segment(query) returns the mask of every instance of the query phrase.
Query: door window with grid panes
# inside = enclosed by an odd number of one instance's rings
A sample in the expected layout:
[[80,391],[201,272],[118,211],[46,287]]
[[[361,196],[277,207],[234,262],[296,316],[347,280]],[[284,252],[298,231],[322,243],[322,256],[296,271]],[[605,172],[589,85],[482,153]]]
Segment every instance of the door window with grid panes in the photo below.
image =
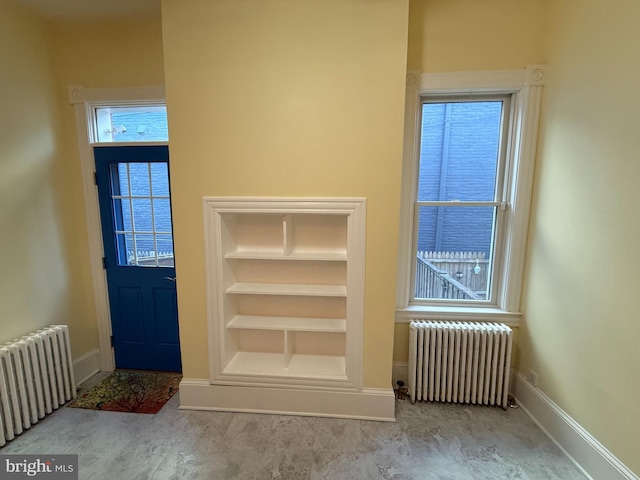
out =
[[174,267],[174,258],[169,185],[168,164],[163,162],[111,163],[112,197],[114,213],[118,265]]

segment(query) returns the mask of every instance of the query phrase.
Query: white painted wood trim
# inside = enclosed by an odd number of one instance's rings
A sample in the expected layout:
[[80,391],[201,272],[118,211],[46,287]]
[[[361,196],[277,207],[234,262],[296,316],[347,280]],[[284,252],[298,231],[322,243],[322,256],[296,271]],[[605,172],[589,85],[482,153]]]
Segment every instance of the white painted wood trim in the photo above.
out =
[[495,322],[504,323],[511,327],[519,327],[520,312],[509,312],[496,308],[468,307],[461,306],[459,307],[434,306],[427,308],[416,306],[412,306],[396,312],[396,323],[409,323],[413,320],[430,320],[472,321]]
[[104,254],[97,191],[94,180],[94,173],[95,169],[92,149],[89,143],[88,121],[85,103],[74,103],[78,146],[81,168],[82,182],[85,206],[85,219],[87,231],[89,251],[89,260],[96,313],[100,354],[100,369],[104,371],[114,371],[115,364],[111,342],[111,324],[106,276],[103,268],[102,259]]
[[76,386],[80,385],[100,371],[99,365],[100,361],[100,351],[97,349],[93,349],[74,360],[73,361],[74,378],[76,379]]
[[603,479],[612,480],[640,480],[640,477],[633,472],[586,430],[539,389],[531,385],[522,373],[516,371],[512,383],[512,392],[520,407],[588,477],[597,480]]
[[527,86],[540,86],[544,84],[544,77],[545,65],[528,65],[526,69],[516,70],[472,71],[429,73],[421,73],[419,89],[421,94],[444,94],[449,95],[475,93],[481,92],[486,93],[515,93]]
[[[432,318],[443,313],[449,320],[466,320],[471,316],[479,321],[492,317],[509,318],[508,325],[517,327],[519,323],[519,312],[526,247],[537,140],[537,133],[545,65],[532,65],[523,70],[505,71],[427,73],[421,74],[419,84],[415,83],[416,72],[408,72],[405,111],[405,135],[404,140],[401,207],[396,306],[396,322],[403,323],[409,318]],[[504,259],[496,264],[501,266],[501,281],[496,305],[477,306],[462,306],[410,305],[414,262],[412,257],[414,237],[412,222],[414,214],[413,209],[417,179],[419,112],[420,97],[426,95],[450,95],[463,94],[472,95],[476,93],[513,94],[513,112],[510,126],[514,140],[507,155],[507,163],[512,166],[512,176],[507,179],[507,195],[509,207],[506,223],[504,243]]]
[[397,271],[396,309],[400,309],[408,306],[411,295],[411,287],[413,283],[410,279],[414,277],[414,264],[412,256],[414,237],[413,233],[414,201],[417,195],[418,179],[413,175],[417,170],[417,163],[419,159],[419,117],[418,109],[420,101],[419,91],[420,87],[420,75],[418,71],[409,71],[407,75],[405,97],[405,104],[402,175],[401,204],[401,210],[399,230],[399,241]]
[[346,375],[352,385],[358,389],[362,389],[363,365],[364,309],[365,289],[366,235],[366,207],[367,203],[365,198],[351,198],[348,208],[351,212],[348,217],[347,240],[347,252],[348,256],[347,269],[347,302],[346,315],[347,319],[346,346]]
[[332,391],[309,389],[292,390],[287,388],[219,385],[211,385],[207,379],[198,379],[184,378],[180,384],[180,409],[220,411],[342,418],[395,422],[395,396],[392,388],[384,389],[365,388],[360,391]]
[[115,367],[113,349],[111,345],[111,324],[106,276],[102,265],[103,245],[97,191],[94,181],[94,161],[91,141],[92,135],[91,128],[92,108],[96,106],[115,105],[165,103],[164,87],[100,88],[88,89],[80,85],[68,85],[67,90],[69,103],[74,106],[76,125],[76,132],[81,169],[83,191],[85,207],[85,218],[87,231],[93,294],[96,312],[99,347],[99,365],[101,371],[113,371]]
[[68,93],[69,103],[76,104],[88,103],[95,106],[122,105],[129,103],[140,105],[160,103],[165,104],[165,90],[163,86],[136,87],[118,88],[85,88],[81,85],[68,85]]
[[[205,267],[207,283],[207,298],[208,334],[210,348],[209,366],[212,383],[230,385],[243,385],[298,388],[309,386],[341,389],[348,393],[362,388],[363,336],[366,228],[366,198],[349,197],[203,197],[203,214],[205,241]],[[222,250],[222,215],[237,213],[280,214],[284,215],[305,214],[346,215],[347,222],[346,326],[345,375],[333,377],[312,372],[305,378],[301,375],[288,377],[277,373],[270,375],[265,373],[252,375],[225,370],[231,359],[228,347],[224,340],[227,336],[225,324],[225,295],[230,292],[223,275],[225,268],[223,259],[227,258]],[[284,357],[289,353],[283,352]]]
[[511,176],[508,180],[508,201],[510,208],[507,216],[503,263],[503,283],[498,301],[499,306],[506,311],[519,311],[525,262],[531,199],[532,195],[537,142],[537,137],[542,96],[542,85],[523,87],[515,96],[514,116],[512,127],[518,132],[512,136],[516,141],[511,145],[512,149],[507,160],[512,166]]

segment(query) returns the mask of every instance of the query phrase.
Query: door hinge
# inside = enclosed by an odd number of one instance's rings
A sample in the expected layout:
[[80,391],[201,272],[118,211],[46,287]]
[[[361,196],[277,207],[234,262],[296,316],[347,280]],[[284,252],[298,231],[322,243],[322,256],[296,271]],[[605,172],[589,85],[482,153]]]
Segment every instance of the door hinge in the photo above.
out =
[[93,173],[94,179],[94,183],[97,187],[98,183],[98,176],[97,172],[94,171]]
[[102,257],[102,261],[103,269],[107,270],[106,269],[107,267],[106,258],[107,257]]
[[112,348],[114,345],[114,338],[112,334],[110,337],[110,344]]

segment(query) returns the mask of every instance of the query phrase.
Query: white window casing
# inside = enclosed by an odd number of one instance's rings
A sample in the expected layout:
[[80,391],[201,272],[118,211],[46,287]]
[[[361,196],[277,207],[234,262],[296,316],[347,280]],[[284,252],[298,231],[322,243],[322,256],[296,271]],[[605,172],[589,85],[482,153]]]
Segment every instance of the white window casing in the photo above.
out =
[[[403,323],[415,318],[430,318],[460,320],[498,320],[514,326],[518,324],[528,224],[534,171],[538,124],[545,67],[541,65],[533,65],[521,70],[439,73],[408,72],[406,92],[400,228],[399,240],[396,313],[396,322]],[[495,293],[491,302],[465,304],[461,302],[444,302],[413,301],[412,286],[415,261],[414,232],[414,211],[417,195],[417,180],[419,161],[421,99],[427,96],[472,96],[476,94],[510,95],[511,99],[511,112],[506,157],[505,195],[506,203],[506,214],[502,222],[504,230],[499,257],[495,261]]]

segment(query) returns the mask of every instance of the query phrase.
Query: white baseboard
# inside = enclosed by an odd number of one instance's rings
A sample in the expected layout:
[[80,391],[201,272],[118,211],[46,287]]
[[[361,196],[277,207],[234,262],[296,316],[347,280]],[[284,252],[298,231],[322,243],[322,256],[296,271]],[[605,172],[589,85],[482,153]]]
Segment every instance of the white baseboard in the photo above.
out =
[[539,389],[531,385],[522,373],[516,372],[512,378],[512,393],[525,413],[531,418],[588,477],[597,480],[603,479],[612,480],[640,480],[637,476],[595,438]]
[[77,387],[87,380],[100,371],[99,366],[99,355],[100,353],[98,349],[93,349],[79,357],[73,361],[74,375]]
[[361,391],[341,391],[314,389],[303,390],[272,387],[262,387],[223,385],[211,385],[207,379],[183,378],[180,384],[180,409],[223,411],[326,417],[360,419],[395,422],[395,396],[392,389],[378,389],[366,388]]

